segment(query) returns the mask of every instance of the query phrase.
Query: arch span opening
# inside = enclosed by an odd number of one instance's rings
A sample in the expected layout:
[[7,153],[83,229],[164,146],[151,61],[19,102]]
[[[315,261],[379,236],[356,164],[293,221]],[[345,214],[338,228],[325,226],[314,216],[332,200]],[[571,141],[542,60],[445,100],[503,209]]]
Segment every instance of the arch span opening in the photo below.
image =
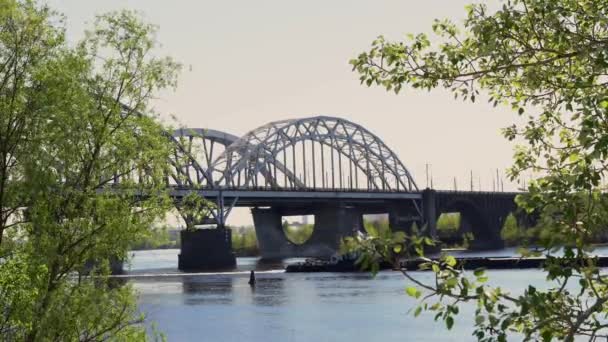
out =
[[458,200],[449,204],[442,210],[437,222],[437,232],[440,240],[445,247],[454,247],[471,249],[478,249],[483,246],[488,241],[493,241],[493,237],[487,217],[475,204],[468,201],[462,201]]
[[[463,216],[460,212],[456,211],[454,212],[445,212],[441,214],[437,220],[436,226],[437,228],[437,236],[445,247],[465,247],[467,237],[465,234],[472,232],[463,232]],[[471,227],[465,223],[464,226]]]
[[281,220],[282,224],[282,228],[286,238],[292,243],[298,245],[303,245],[309,240],[313,233],[314,229],[314,215],[298,215],[296,216],[282,216]]
[[375,237],[380,236],[385,236],[390,235],[392,231],[390,226],[388,213],[382,213],[378,214],[363,214],[363,224],[364,232],[370,235]]

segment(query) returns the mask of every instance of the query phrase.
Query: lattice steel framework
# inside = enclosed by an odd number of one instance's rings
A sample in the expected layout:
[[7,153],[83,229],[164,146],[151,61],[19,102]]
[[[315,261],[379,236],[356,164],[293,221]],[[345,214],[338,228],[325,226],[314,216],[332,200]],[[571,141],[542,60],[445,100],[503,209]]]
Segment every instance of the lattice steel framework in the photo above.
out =
[[309,118],[278,121],[267,124],[251,131],[228,146],[224,152],[211,164],[207,174],[207,179],[215,188],[262,188],[303,190],[312,189],[323,189],[385,191],[417,191],[418,189],[410,173],[394,153],[385,145],[381,139],[363,127],[347,120],[334,117],[319,116]]
[[194,128],[176,129],[172,134],[168,134],[175,146],[173,153],[169,160],[174,172],[170,173],[170,180],[176,185],[182,187],[189,187],[206,188],[213,187],[213,183],[209,171],[213,161],[219,157],[227,148],[230,145],[238,140],[238,137],[227,133],[210,129]]
[[[214,160],[226,150],[228,146],[237,141],[238,137],[227,133],[211,129],[193,128],[175,130],[172,134],[166,133],[173,142],[175,147],[169,161],[172,167],[172,171],[168,176],[170,184],[180,187],[189,188],[195,191],[202,188],[212,188],[213,184],[209,170]],[[226,219],[234,206],[235,202],[224,205],[224,198],[219,196],[215,200],[216,206],[206,207],[211,217],[196,218],[192,215],[185,214],[181,209],[181,199],[176,199],[176,207],[187,225],[212,224],[224,225]]]

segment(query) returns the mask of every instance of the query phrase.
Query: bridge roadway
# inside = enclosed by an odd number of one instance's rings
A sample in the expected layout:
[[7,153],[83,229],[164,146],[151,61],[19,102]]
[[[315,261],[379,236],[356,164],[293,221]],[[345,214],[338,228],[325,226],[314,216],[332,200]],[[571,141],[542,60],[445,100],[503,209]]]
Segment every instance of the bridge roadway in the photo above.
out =
[[[182,198],[194,192],[217,205],[222,197],[225,203],[231,202],[236,207],[254,207],[287,203],[302,203],[306,204],[332,202],[340,202],[344,204],[355,203],[365,204],[384,203],[391,201],[422,200],[425,190],[408,192],[388,191],[377,191],[350,189],[315,189],[305,190],[277,189],[262,188],[252,189],[226,188],[222,189],[214,188],[204,188],[200,189],[178,186],[171,186],[170,196],[177,199]],[[432,190],[439,198],[476,197],[504,198],[512,200],[519,194],[523,192],[502,192],[468,191]]]
[[422,192],[396,192],[344,190],[329,190],[325,189],[305,190],[277,190],[260,188],[258,189],[192,189],[184,187],[172,187],[169,194],[174,198],[182,198],[194,191],[206,199],[217,204],[219,198],[223,198],[225,202],[236,201],[234,206],[247,207],[263,206],[266,204],[272,204],[290,202],[301,202],[305,203],[335,201],[365,203],[382,202],[388,200],[422,200]]

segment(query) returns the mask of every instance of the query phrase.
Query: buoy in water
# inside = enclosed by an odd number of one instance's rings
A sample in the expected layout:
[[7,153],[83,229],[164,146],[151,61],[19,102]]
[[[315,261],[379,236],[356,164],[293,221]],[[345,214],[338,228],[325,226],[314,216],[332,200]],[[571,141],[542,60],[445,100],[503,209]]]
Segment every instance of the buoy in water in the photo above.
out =
[[255,275],[254,271],[252,269],[250,272],[250,277],[249,282],[248,282],[250,286],[254,286],[256,282]]

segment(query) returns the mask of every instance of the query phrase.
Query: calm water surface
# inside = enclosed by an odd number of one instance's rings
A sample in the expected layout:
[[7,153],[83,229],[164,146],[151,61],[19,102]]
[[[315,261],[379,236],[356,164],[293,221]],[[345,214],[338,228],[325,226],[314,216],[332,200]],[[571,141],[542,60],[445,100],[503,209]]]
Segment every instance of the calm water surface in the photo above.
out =
[[[471,341],[474,306],[463,306],[452,330],[448,331],[441,322],[434,322],[432,313],[415,318],[409,311],[417,303],[405,294],[406,280],[398,272],[382,271],[374,278],[362,273],[333,273],[287,274],[283,272],[284,265],[260,263],[257,258],[239,258],[237,270],[225,273],[182,274],[176,269],[178,250],[135,251],[127,274],[134,276],[130,281],[139,292],[139,307],[147,316],[148,324],[155,322],[159,330],[165,333],[169,341],[367,341]],[[545,287],[544,274],[536,270],[498,270],[490,272],[491,283],[519,294],[527,284],[533,283]],[[248,285],[250,269],[256,269],[257,283],[254,289]],[[514,255],[514,249],[475,254],[479,255]],[[432,273],[418,272],[416,276],[423,280],[430,280]],[[608,255],[608,248],[600,248],[598,254]],[[297,262],[297,258],[283,263]]]

